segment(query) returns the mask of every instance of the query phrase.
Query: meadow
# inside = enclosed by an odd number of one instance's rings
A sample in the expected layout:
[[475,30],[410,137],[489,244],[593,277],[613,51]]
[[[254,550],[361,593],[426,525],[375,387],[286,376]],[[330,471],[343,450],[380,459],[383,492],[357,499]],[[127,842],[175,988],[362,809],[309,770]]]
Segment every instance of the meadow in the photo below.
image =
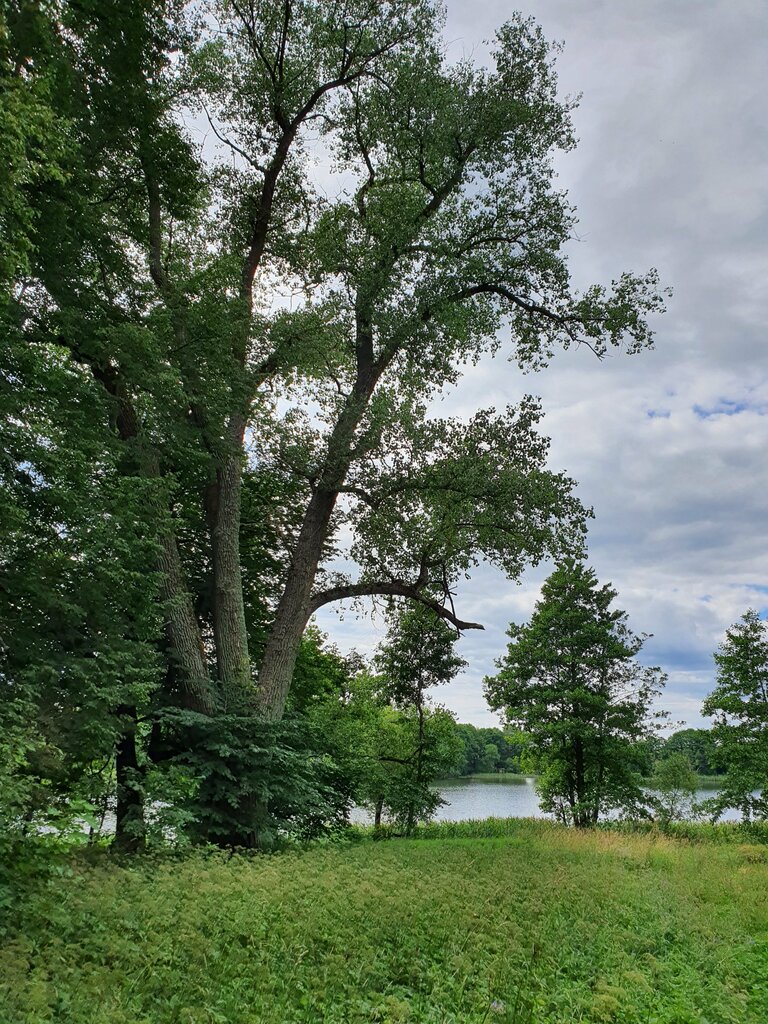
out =
[[416,839],[373,839],[255,857],[196,854],[178,859],[141,859],[121,864],[107,858],[74,859],[31,879],[7,912],[0,952],[0,1004],[4,1024],[361,1024],[524,1024],[564,1024],[576,1021],[641,1024],[763,1024],[768,1018],[768,847],[729,831],[727,843],[700,842],[617,830],[575,832],[538,820],[428,826]]

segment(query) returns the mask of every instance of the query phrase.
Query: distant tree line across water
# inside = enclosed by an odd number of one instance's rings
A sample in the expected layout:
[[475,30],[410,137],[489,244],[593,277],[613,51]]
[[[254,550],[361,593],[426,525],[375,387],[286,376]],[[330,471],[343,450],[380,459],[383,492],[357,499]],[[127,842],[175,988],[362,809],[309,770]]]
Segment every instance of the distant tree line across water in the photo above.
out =
[[[496,727],[479,727],[469,723],[457,723],[456,728],[462,743],[462,753],[456,772],[457,777],[494,773],[528,774],[525,758],[526,740],[525,734]],[[675,753],[687,758],[695,775],[709,777],[724,776],[725,768],[718,763],[712,731],[708,729],[684,728],[666,737],[657,736],[636,745],[634,753],[638,772],[645,777],[652,777],[659,763]]]

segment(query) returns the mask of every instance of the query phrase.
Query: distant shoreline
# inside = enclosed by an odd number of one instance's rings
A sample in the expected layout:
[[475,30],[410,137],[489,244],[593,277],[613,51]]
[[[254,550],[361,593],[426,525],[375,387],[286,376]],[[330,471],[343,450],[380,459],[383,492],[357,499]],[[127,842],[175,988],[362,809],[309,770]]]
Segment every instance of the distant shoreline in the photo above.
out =
[[[538,776],[507,772],[492,772],[488,773],[476,773],[459,776],[448,776],[435,780],[436,783],[467,780],[492,780],[525,781],[536,778]],[[725,775],[700,775],[696,774],[697,783],[700,788],[710,788],[722,785],[725,780]],[[650,780],[652,776],[644,777]]]

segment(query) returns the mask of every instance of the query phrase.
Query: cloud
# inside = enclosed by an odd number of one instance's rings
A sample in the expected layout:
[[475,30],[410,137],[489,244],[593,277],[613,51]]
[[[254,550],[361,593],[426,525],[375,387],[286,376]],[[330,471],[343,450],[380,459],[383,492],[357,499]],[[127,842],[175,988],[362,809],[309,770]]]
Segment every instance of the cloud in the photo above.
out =
[[[558,64],[562,93],[583,93],[574,118],[580,147],[556,161],[560,182],[580,212],[579,240],[569,246],[574,278],[581,286],[654,265],[675,291],[666,315],[658,320],[656,350],[632,357],[612,355],[599,364],[587,350],[558,354],[543,373],[525,377],[501,356],[468,370],[462,383],[445,398],[439,412],[469,416],[476,407],[517,401],[526,391],[541,395],[545,413],[542,429],[552,438],[550,465],[579,480],[578,495],[596,511],[589,538],[590,560],[601,580],[612,582],[636,632],[652,632],[643,657],[670,673],[664,703],[676,718],[701,725],[700,706],[714,679],[712,656],[725,631],[747,608],[768,606],[768,545],[765,528],[768,487],[768,250],[768,127],[764,101],[768,80],[763,40],[768,36],[768,6],[761,0],[646,0],[632,5],[598,0],[538,0],[527,6],[550,37],[566,42]],[[480,567],[458,597],[460,615],[485,622],[487,631],[462,638],[461,650],[471,663],[466,673],[439,695],[464,721],[495,722],[482,697],[482,681],[504,649],[506,626],[529,616],[548,566],[530,571],[518,587],[488,567]],[[487,54],[484,44],[510,10],[501,0],[448,0],[447,36],[451,56]],[[378,633],[367,620],[339,623],[327,612],[325,623],[339,643],[373,647]]]

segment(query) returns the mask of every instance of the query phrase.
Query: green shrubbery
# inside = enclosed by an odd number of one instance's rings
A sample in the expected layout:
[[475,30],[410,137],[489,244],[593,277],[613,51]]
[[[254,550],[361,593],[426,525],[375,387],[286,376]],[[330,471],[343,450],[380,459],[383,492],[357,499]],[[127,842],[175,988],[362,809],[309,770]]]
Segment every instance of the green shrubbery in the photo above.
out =
[[96,852],[29,879],[19,903],[7,911],[0,961],[0,1001],[3,1024],[299,1024],[524,1024],[603,1024],[763,1024],[768,1015],[768,876],[764,847],[739,842],[737,829],[717,827],[734,840],[721,845],[680,843],[658,835],[640,835],[620,826],[583,832],[539,820],[492,821],[421,826],[419,836],[436,838],[329,846],[275,856],[197,852],[185,858],[136,858],[120,862]]

